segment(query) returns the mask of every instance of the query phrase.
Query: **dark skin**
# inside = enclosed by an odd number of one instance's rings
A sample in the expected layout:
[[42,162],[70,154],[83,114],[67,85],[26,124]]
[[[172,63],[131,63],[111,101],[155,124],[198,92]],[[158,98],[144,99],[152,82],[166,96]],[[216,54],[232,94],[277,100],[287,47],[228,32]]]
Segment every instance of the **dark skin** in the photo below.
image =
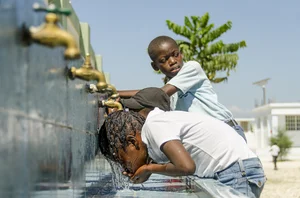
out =
[[[132,150],[126,149],[126,154],[121,156],[127,159],[127,162],[124,161],[125,164],[131,164],[130,168],[124,166],[125,170],[131,170],[123,173],[123,174],[129,176],[131,181],[134,183],[142,183],[148,180],[150,176],[154,173],[169,176],[182,176],[193,175],[196,169],[196,166],[194,161],[179,140],[172,140],[165,143],[161,146],[161,151],[167,156],[171,163],[163,164],[159,164],[149,163],[149,156],[147,160],[144,158],[138,156],[145,156],[146,145],[142,142],[141,137],[141,133],[136,133],[136,135],[129,134],[126,139],[130,140],[128,148]],[[138,112],[146,118],[151,109],[145,108]],[[134,150],[135,147],[136,149],[138,144],[141,148],[138,150]],[[137,167],[136,163],[140,167],[133,169],[131,167]],[[133,158],[134,160],[129,161]],[[140,161],[136,159],[141,159]]]
[[[151,63],[152,68],[156,71],[160,70],[163,74],[164,73],[167,77],[172,78],[177,75],[183,65],[183,55],[181,54],[179,49],[177,45],[172,43],[166,42],[164,43],[163,43],[156,49],[155,54]],[[176,87],[172,85],[166,84],[161,88],[164,92],[170,96],[177,92],[178,91]],[[139,90],[125,90],[121,91],[117,91],[119,92],[121,98],[129,98],[136,94]]]

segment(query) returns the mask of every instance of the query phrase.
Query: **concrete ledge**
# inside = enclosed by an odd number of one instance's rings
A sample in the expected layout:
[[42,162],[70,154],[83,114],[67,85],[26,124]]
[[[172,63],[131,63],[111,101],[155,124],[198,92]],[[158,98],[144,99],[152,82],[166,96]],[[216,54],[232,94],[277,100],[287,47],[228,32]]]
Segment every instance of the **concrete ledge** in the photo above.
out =
[[202,179],[194,177],[188,177],[187,179],[192,181],[188,182],[206,192],[201,194],[201,197],[208,198],[208,197],[219,198],[244,198],[248,197],[230,187],[223,184],[216,180],[212,179]]

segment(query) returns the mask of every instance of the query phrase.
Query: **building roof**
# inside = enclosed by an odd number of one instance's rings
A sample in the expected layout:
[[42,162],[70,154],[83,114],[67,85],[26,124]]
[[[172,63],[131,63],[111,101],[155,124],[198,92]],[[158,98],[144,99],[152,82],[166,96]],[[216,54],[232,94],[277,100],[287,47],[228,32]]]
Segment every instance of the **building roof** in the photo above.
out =
[[271,103],[261,106],[254,108],[253,111],[257,111],[269,109],[276,108],[300,108],[300,104],[299,102],[295,102],[293,103]]

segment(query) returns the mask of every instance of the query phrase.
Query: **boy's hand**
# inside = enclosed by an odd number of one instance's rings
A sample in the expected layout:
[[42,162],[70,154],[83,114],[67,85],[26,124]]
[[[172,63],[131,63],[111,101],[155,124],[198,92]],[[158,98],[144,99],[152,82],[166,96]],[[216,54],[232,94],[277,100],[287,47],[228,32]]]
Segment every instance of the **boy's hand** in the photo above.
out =
[[131,182],[135,184],[142,183],[148,180],[152,173],[148,170],[148,166],[150,165],[144,165],[140,167],[134,174],[131,178]]

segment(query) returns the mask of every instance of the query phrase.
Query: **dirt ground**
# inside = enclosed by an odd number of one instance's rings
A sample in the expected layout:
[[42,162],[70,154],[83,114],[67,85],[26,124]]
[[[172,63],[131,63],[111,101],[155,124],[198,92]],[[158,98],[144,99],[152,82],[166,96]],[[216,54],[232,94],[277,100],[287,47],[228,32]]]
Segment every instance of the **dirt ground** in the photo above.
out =
[[267,181],[264,187],[264,189],[261,195],[261,198],[300,198],[300,160],[292,160],[290,161],[278,162],[277,164],[278,170],[274,171],[272,161],[262,161],[265,172],[266,175],[268,180]]

